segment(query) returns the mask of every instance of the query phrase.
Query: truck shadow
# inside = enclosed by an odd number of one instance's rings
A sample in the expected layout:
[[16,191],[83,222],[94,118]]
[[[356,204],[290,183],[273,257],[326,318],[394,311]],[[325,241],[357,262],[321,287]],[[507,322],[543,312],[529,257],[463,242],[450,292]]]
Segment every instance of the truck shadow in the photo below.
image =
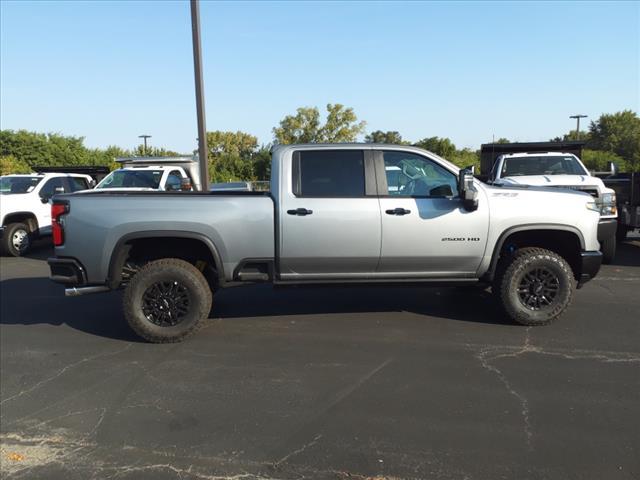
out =
[[631,237],[626,241],[618,244],[614,260],[611,265],[616,266],[631,266],[640,267],[640,237],[635,237]]
[[[7,279],[0,282],[0,325],[27,325],[46,324],[57,326],[65,324],[75,329],[98,336],[135,342],[140,340],[129,328],[122,313],[120,292],[71,298],[64,296],[64,287],[53,283],[45,277]],[[52,332],[52,341],[55,341],[55,332]]]
[[[493,324],[511,324],[496,308],[489,293],[476,288],[446,288],[437,289],[414,287],[314,287],[275,289],[269,285],[253,285],[219,291],[214,298],[214,307],[209,318],[233,319],[238,318],[341,314],[377,312],[408,312],[427,316],[467,322]],[[62,286],[53,283],[46,277],[5,279],[0,284],[0,325],[26,325],[47,324],[55,326],[65,325],[88,334],[132,342],[143,342],[130,330],[122,313],[122,292],[76,297],[65,297]]]
[[266,317],[311,315],[390,312],[388,313],[407,312],[432,317],[468,322],[492,324],[511,324],[498,309],[489,292],[475,287],[454,287],[442,288],[395,286],[353,286],[341,287],[321,286],[291,287],[274,289],[267,285],[254,285],[250,287],[222,290],[215,295],[213,314],[217,318]]

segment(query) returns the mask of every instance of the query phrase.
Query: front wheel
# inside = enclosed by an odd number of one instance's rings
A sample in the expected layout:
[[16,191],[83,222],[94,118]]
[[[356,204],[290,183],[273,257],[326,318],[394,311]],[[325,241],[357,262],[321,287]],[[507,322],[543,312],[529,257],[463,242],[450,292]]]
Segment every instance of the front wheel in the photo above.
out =
[[31,236],[27,225],[23,223],[11,223],[5,227],[2,240],[2,251],[8,255],[16,257],[24,255],[27,253],[31,245]]
[[530,326],[545,325],[550,323],[560,316],[568,307],[572,300],[575,284],[571,268],[563,258],[554,252],[540,248],[522,248],[509,258],[494,286],[494,291],[504,312],[513,320],[521,324]]
[[150,342],[157,343],[171,343],[181,341],[196,331],[209,314],[212,302],[212,293],[206,280],[200,271],[191,264],[181,259],[169,258],[150,262],[142,267],[131,280],[125,291],[123,303],[125,316],[132,329],[141,337]]

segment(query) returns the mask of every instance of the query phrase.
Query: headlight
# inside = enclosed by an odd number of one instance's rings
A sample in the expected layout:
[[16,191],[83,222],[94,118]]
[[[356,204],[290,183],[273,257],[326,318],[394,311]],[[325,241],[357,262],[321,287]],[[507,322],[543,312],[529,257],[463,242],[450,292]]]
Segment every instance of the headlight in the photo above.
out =
[[600,207],[600,211],[601,215],[617,215],[616,197],[615,193],[606,193],[603,194],[599,203]]
[[585,205],[587,209],[600,213],[601,209],[600,207],[596,202],[592,201],[591,202],[587,202]]
[[616,201],[616,197],[615,193],[604,193],[602,196],[602,203],[605,205],[615,205]]

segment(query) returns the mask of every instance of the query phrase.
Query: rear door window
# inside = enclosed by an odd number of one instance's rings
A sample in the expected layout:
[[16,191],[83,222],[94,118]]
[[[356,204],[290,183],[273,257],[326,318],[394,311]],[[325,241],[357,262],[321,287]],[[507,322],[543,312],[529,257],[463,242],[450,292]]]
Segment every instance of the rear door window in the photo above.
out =
[[342,198],[365,197],[364,153],[360,150],[320,150],[316,151],[306,151],[296,152],[294,159],[294,193],[300,197],[335,197]]
[[76,191],[89,189],[89,186],[85,178],[79,177],[68,177],[68,180],[71,192],[75,192]]

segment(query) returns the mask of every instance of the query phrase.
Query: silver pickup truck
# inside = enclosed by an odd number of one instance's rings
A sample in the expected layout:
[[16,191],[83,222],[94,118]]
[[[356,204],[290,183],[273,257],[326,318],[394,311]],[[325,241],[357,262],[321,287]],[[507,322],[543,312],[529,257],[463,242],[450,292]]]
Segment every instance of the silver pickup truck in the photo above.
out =
[[490,285],[506,315],[522,325],[540,325],[550,323],[568,308],[575,289],[596,275],[602,263],[597,236],[599,207],[588,193],[532,187],[489,186],[474,179],[471,169],[461,169],[432,153],[414,147],[370,144],[281,145],[272,149],[271,192],[124,192],[92,191],[56,196],[52,203],[55,256],[49,260],[52,280],[65,284],[67,296],[125,288],[124,311],[129,324],[141,337],[153,342],[177,342],[194,332],[211,311],[213,291],[245,283],[270,282],[279,285],[338,283],[453,285]]

